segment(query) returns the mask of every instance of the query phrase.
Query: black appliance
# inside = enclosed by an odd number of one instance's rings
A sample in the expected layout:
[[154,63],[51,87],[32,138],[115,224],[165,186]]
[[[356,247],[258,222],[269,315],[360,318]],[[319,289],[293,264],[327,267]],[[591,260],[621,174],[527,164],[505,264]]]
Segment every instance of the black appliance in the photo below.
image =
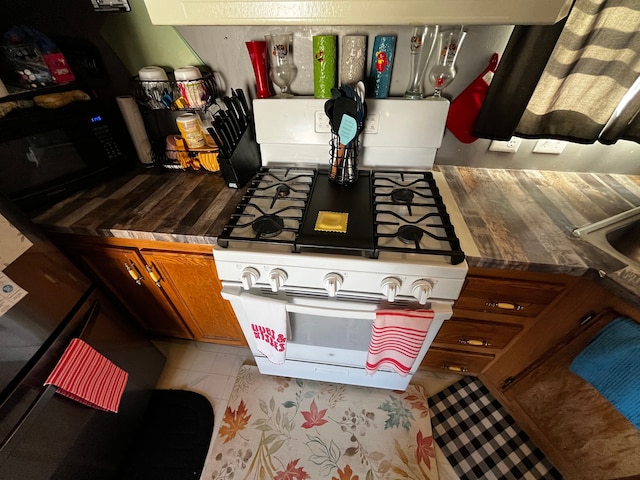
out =
[[[5,234],[0,245],[0,258],[5,258],[9,251],[10,230],[4,218],[24,236],[23,241],[33,244],[1,272],[15,284],[27,291],[27,295],[0,317],[0,477],[4,480],[75,479],[113,479],[132,443],[165,362],[165,358],[137,327],[134,321],[101,292],[28,222],[22,219],[14,206],[0,196],[0,236]],[[129,377],[117,414],[94,409],[55,393],[56,387],[43,385],[70,341],[74,337],[79,337],[128,373]]]
[[73,86],[10,95],[0,99],[0,111],[5,114],[0,120],[0,153],[2,157],[0,164],[0,191],[24,211],[32,211],[41,207],[46,207],[80,189],[88,187],[135,166],[135,157],[132,153],[132,145],[116,104],[112,99],[99,99],[89,94],[89,100],[72,102],[57,108],[43,108],[32,102],[36,95],[51,94],[69,94]]

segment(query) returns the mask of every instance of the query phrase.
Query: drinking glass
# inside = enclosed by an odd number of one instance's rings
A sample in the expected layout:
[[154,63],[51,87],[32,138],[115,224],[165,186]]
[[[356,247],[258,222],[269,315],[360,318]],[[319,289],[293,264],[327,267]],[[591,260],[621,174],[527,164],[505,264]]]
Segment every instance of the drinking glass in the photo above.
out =
[[293,40],[293,33],[286,33],[284,34],[276,34],[264,36],[267,44],[270,67],[270,78],[281,90],[280,94],[276,95],[277,98],[284,98],[293,97],[289,90],[290,85],[297,73],[297,69],[293,62],[293,54],[292,50]]
[[422,89],[423,81],[429,59],[432,53],[439,29],[439,25],[426,25],[422,26],[416,26],[412,29],[410,49],[411,57],[410,56],[411,67],[410,80],[407,88],[403,97],[410,99],[422,99],[424,95]]
[[433,95],[426,98],[430,100],[448,100],[442,96],[442,90],[452,82],[456,74],[455,63],[459,49],[466,35],[462,25],[451,29],[442,30],[437,34],[436,46],[438,54],[434,64],[430,70],[428,78],[435,91]]

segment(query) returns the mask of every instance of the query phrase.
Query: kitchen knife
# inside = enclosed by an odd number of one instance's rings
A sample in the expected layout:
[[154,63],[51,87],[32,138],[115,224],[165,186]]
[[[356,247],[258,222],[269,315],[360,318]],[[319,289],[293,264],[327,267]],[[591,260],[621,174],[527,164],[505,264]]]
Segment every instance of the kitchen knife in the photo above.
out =
[[229,158],[233,149],[233,141],[232,139],[223,127],[223,122],[222,118],[216,115],[213,122],[215,130],[219,137],[222,141],[222,152],[225,157]]
[[222,99],[227,109],[227,113],[237,135],[238,141],[242,133],[243,128],[241,124],[233,103],[230,97],[226,96]]
[[213,127],[207,127],[207,130],[211,136],[218,147],[219,151],[224,155],[222,156],[227,156],[226,153],[226,148],[223,144],[222,140],[216,131]]
[[237,89],[239,90],[231,91],[236,94],[242,105],[242,107],[244,111],[245,117],[246,117],[248,121],[251,117],[251,112],[248,105],[247,100],[244,93],[242,89]]
[[244,113],[241,102],[238,97],[231,97],[231,102],[237,115],[238,120],[240,125],[243,130],[247,127],[248,122],[247,118]]
[[219,132],[223,139],[226,140],[227,148],[230,155],[233,151],[237,142],[228,121],[224,119],[225,113],[221,110],[218,117],[220,127]]
[[229,114],[226,110],[221,110],[217,113],[223,120],[222,124],[226,131],[232,139],[234,145],[239,140],[240,136],[240,132],[236,128],[234,123]]

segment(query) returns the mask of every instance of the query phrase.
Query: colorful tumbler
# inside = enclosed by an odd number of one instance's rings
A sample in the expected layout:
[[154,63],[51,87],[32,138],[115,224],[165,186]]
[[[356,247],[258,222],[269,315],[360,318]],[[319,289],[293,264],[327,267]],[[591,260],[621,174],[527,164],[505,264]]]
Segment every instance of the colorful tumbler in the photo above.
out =
[[354,86],[357,82],[365,80],[364,79],[366,61],[367,37],[363,35],[347,35],[343,37],[341,54],[340,81],[341,85],[349,85]]
[[396,42],[396,36],[376,36],[372,53],[372,58],[370,80],[370,88],[371,96],[375,98],[386,98],[389,94],[393,64]]
[[266,52],[266,41],[250,41],[246,43],[256,80],[257,98],[269,98],[271,94],[269,87],[269,79]]
[[337,45],[336,36],[330,35],[313,36],[313,53],[314,75],[314,94],[315,98],[331,98],[331,89],[336,87],[337,59]]

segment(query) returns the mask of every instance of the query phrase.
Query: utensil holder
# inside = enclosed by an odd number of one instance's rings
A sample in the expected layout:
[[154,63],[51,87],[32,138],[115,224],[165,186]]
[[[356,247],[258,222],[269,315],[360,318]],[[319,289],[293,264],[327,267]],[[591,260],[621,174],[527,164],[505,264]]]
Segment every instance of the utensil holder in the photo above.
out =
[[341,185],[349,185],[354,183],[358,177],[358,163],[359,137],[354,138],[348,145],[341,144],[338,134],[332,134],[330,145],[330,157],[329,180]]
[[261,167],[261,157],[258,145],[256,141],[254,124],[250,121],[236,146],[229,157],[218,156],[218,161],[222,175],[228,187],[239,189],[245,186],[249,181]]
[[[215,101],[217,90],[215,80],[212,74],[203,74],[201,79],[190,81],[177,81],[173,80],[161,81],[153,81],[141,80],[137,75],[130,80],[132,93],[138,104],[152,110],[207,110]],[[189,97],[193,98],[190,104]],[[185,92],[187,99],[182,93]]]

